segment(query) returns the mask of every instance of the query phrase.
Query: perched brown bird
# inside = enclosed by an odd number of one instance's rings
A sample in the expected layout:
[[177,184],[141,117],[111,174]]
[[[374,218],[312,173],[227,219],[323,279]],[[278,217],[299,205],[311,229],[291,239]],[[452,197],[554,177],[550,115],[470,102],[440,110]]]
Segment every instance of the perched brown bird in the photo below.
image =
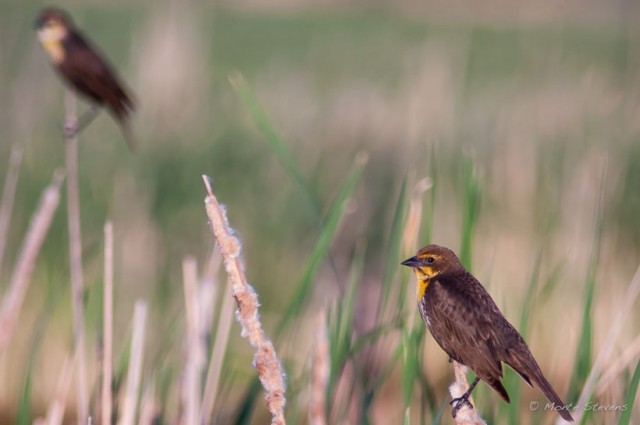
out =
[[502,362],[506,363],[514,370],[531,386],[535,385],[539,387],[566,421],[574,421],[565,405],[544,376],[523,338],[502,314],[489,294],[473,275],[465,269],[453,251],[437,245],[428,245],[418,251],[417,255],[401,263],[413,268],[417,278],[417,300],[420,313],[429,330],[436,341],[451,359],[472,369],[477,376],[466,393],[461,397],[452,400],[454,418],[461,407],[466,404],[470,406],[469,396],[480,379],[487,383],[508,403],[510,399],[501,382],[502,374]]
[[65,81],[91,102],[92,106],[87,115],[83,116],[74,129],[65,128],[69,135],[75,134],[88,124],[97,114],[99,107],[106,106],[121,128],[124,136],[131,149],[135,148],[135,141],[130,126],[130,115],[134,108],[131,97],[124,88],[113,69],[95,47],[90,44],[76,27],[71,19],[63,10],[56,8],[46,8],[40,12],[35,24],[39,40],[48,54],[51,61]]

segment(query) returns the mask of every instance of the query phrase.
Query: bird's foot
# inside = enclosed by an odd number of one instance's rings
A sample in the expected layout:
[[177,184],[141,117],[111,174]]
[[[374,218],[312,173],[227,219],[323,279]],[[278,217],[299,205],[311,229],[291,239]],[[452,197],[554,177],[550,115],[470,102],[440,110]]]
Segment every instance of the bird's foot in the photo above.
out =
[[466,393],[461,396],[461,397],[454,398],[448,403],[453,406],[452,411],[452,417],[455,418],[459,410],[466,405],[467,406],[472,409],[474,408],[472,404],[469,400],[469,398],[470,394]]

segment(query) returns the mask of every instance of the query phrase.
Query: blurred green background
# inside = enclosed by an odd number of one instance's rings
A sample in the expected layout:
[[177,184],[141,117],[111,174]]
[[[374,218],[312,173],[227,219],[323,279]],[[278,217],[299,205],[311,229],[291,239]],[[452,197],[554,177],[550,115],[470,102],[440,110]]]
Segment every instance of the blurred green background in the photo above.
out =
[[[183,299],[181,265],[184,255],[194,255],[204,265],[215,245],[204,214],[202,173],[212,177],[217,195],[244,245],[247,272],[260,297],[262,322],[271,335],[294,299],[327,216],[360,151],[369,156],[326,255],[313,275],[312,288],[296,310],[296,322],[275,343],[288,368],[290,423],[306,423],[305,405],[313,320],[324,305],[340,311],[353,268],[360,268],[349,343],[361,342],[369,348],[348,351],[345,369],[334,373],[361,384],[348,396],[329,389],[332,423],[401,423],[407,405],[412,406],[409,423],[436,423],[453,372],[429,335],[416,334],[419,375],[429,382],[408,393],[399,390],[407,381],[397,347],[404,345],[403,329],[420,329],[419,322],[402,320],[414,310],[413,277],[398,264],[429,241],[469,253],[470,267],[512,323],[518,324],[525,307],[531,307],[525,336],[548,378],[567,401],[575,401],[588,370],[578,370],[578,352],[588,352],[588,366],[601,348],[640,259],[640,9],[632,2],[540,2],[530,5],[499,1],[450,5],[438,2],[311,2],[304,4],[276,0],[269,2],[60,2],[115,66],[138,100],[134,126],[142,146],[136,154],[129,152],[114,122],[104,113],[80,136],[80,185],[89,349],[93,354],[101,322],[102,228],[107,217],[114,221],[116,256],[116,351],[125,350],[133,302],[145,297],[151,304],[144,377],[165,373],[177,380],[182,353]],[[30,2],[0,2],[0,182],[13,144],[23,145],[24,154],[0,284],[4,290],[37,199],[55,169],[64,166],[64,90],[37,41],[32,22],[42,4]],[[72,339],[66,216],[63,201],[41,253],[16,339],[0,360],[0,423],[18,414],[27,371],[32,370],[30,397],[32,415],[42,414],[51,399],[58,372]],[[233,325],[216,423],[235,423],[252,379],[252,350]],[[497,397],[481,384],[479,410],[496,423],[549,423],[554,413],[532,415],[526,406],[543,395],[514,381],[525,398],[505,414]],[[402,228],[416,182],[428,176],[433,186],[417,199],[424,205],[421,229],[413,246],[407,246]],[[605,403],[621,404],[635,361],[593,397]],[[637,307],[616,343],[608,366],[615,364],[640,331]],[[594,412],[587,423],[617,423],[618,413]],[[38,317],[47,317],[42,340],[30,359]],[[380,315],[380,299],[398,297],[397,312]],[[261,395],[249,423],[265,423]],[[593,288],[593,306],[584,299]],[[441,422],[450,421],[446,407]]]

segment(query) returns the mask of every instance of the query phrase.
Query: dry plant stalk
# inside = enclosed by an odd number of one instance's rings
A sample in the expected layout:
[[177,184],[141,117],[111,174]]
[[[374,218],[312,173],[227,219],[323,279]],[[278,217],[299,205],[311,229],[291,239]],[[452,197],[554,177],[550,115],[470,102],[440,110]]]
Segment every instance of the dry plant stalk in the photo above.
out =
[[200,291],[198,287],[197,266],[194,257],[188,257],[183,260],[183,278],[185,298],[187,334],[186,343],[186,358],[184,376],[184,385],[182,395],[182,399],[185,416],[183,423],[187,425],[198,425],[200,417],[200,406],[201,376],[205,358],[205,349],[204,342],[200,337],[200,328],[201,314],[199,306]]
[[48,407],[46,420],[44,423],[47,425],[58,425],[62,424],[68,392],[69,391],[73,369],[73,363],[70,355],[66,359],[58,380],[57,391],[54,399]]
[[152,379],[152,381],[146,385],[143,393],[142,398],[140,405],[140,411],[138,425],[153,425],[157,415],[158,411],[154,395],[155,393],[155,384]]
[[629,366],[634,366],[640,357],[640,335],[638,335],[616,359],[600,377],[595,392],[598,395],[602,395],[608,388]]
[[12,149],[7,170],[3,192],[2,199],[0,203],[0,271],[1,273],[9,225],[11,217],[19,173],[22,156],[22,148],[14,145]]
[[326,319],[326,313],[323,309],[317,317],[316,324],[313,357],[311,365],[311,378],[309,396],[309,421],[310,425],[327,425],[326,410],[326,391],[328,383],[330,370],[329,341],[328,342]]
[[231,282],[229,281],[225,287],[219,319],[214,343],[210,358],[209,366],[204,390],[201,423],[209,423],[212,417],[217,394],[224,356],[228,342],[232,322],[233,312],[233,304],[234,300],[232,294]]
[[256,347],[256,354],[253,362],[266,393],[267,406],[272,415],[272,425],[285,425],[284,408],[286,403],[285,392],[285,374],[272,342],[266,338],[258,316],[258,300],[256,292],[249,284],[244,273],[244,267],[241,254],[241,244],[238,238],[234,236],[225,213],[213,193],[208,176],[202,176],[209,196],[205,200],[206,211],[216,240],[222,254],[225,267],[231,283],[233,295],[237,304],[237,318],[242,328],[242,336],[247,338],[252,346]]
[[[86,375],[84,317],[83,292],[84,288],[83,280],[82,251],[78,180],[78,142],[77,133],[66,138],[67,204],[68,215],[70,254],[71,290],[74,331],[74,345],[76,353],[76,377],[77,417],[78,425],[86,425],[88,418],[88,389]],[[75,129],[77,125],[76,110],[76,97],[71,91],[67,91],[65,102],[66,111],[65,128]]]
[[104,293],[103,308],[104,312],[103,335],[102,387],[101,394],[101,401],[102,425],[110,425],[112,413],[112,392],[111,387],[112,383],[113,347],[113,226],[111,221],[106,221],[104,228]]
[[[429,176],[418,181],[414,187],[410,203],[409,209],[402,239],[404,244],[403,249],[405,253],[416,252],[417,240],[422,222],[423,212],[423,197],[425,192],[434,185]],[[408,323],[412,324],[414,323],[417,307],[410,310]],[[412,275],[410,279],[414,279]]]
[[60,187],[64,178],[64,173],[58,169],[54,174],[52,182],[44,191],[40,199],[39,204],[32,218],[10,281],[8,289],[4,297],[0,311],[0,355],[5,349],[9,343],[18,320],[19,313],[29,286],[36,260],[48,231],[60,199]]
[[[615,342],[627,321],[633,309],[633,305],[640,294],[640,266],[636,272],[628,288],[617,316],[609,330],[605,341],[601,350],[596,358],[588,377],[584,385],[578,401],[576,405],[578,407],[584,406],[590,398],[593,392],[598,380],[601,376],[601,370],[606,362],[608,361],[615,346]],[[575,423],[580,423],[584,414],[584,409],[576,409],[574,416]],[[556,422],[556,424],[567,423],[560,418]]]
[[121,425],[133,425],[136,411],[140,382],[144,349],[145,327],[147,307],[146,302],[142,300],[137,300],[134,309],[132,339],[131,348],[127,378],[126,390],[123,405],[122,415],[118,424]]
[[[453,361],[454,372],[455,376],[455,382],[448,388],[452,398],[457,398],[462,396],[469,388],[465,373],[466,367],[455,361]],[[465,403],[458,411],[454,420],[457,425],[486,425],[485,421],[481,419],[474,407],[471,407]],[[469,401],[473,406],[473,400],[471,396],[469,397]]]

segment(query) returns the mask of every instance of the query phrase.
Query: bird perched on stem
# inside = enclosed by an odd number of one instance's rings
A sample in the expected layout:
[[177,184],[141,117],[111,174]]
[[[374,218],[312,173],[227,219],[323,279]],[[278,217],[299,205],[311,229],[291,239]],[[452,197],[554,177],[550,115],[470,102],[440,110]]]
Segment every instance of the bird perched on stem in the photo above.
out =
[[65,128],[65,132],[69,136],[75,135],[90,123],[98,113],[100,107],[105,106],[118,123],[129,146],[133,150],[135,146],[135,141],[130,125],[130,115],[134,108],[134,104],[130,96],[124,88],[116,73],[103,56],[84,36],[75,26],[68,14],[59,8],[46,8],[40,12],[35,22],[38,37],[54,66],[63,79],[79,93],[91,102],[91,107],[78,121],[74,128]]
[[406,260],[401,264],[413,268],[417,278],[417,298],[419,311],[429,330],[440,347],[449,355],[450,359],[471,368],[477,375],[467,391],[461,397],[452,399],[452,414],[454,419],[459,409],[465,405],[471,406],[469,396],[480,379],[487,383],[508,403],[509,395],[501,383],[502,373],[502,363],[506,363],[514,370],[531,386],[536,385],[547,397],[564,420],[572,422],[572,417],[565,405],[544,376],[522,336],[505,318],[490,295],[472,274],[465,269],[453,251],[437,245],[428,245],[419,250],[415,256]]

